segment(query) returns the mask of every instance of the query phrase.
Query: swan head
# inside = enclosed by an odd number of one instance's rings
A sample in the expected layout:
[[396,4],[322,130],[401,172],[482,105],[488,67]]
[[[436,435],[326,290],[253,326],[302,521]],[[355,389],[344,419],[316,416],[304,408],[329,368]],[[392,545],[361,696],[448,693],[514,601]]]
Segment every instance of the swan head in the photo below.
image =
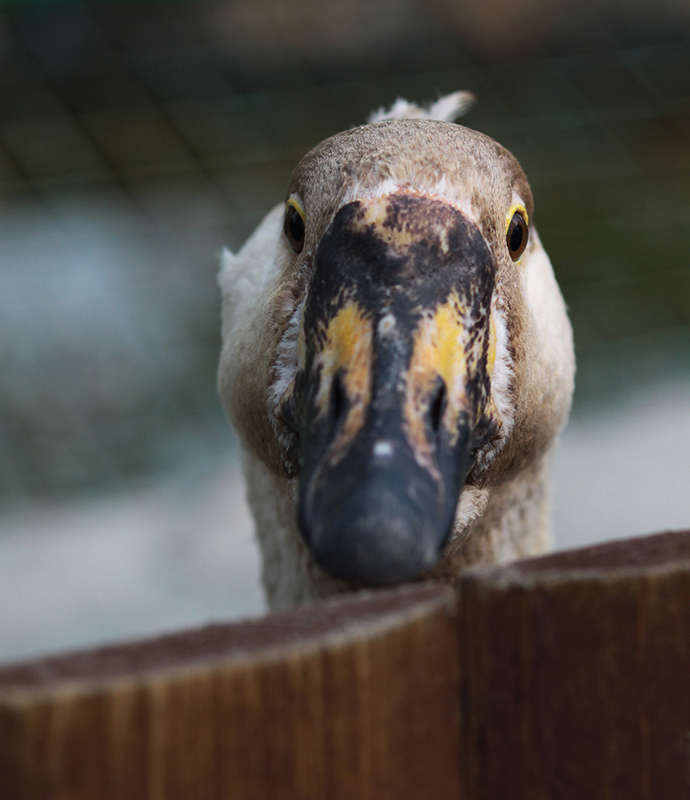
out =
[[533,225],[534,206],[529,184],[515,157],[489,137],[449,122],[407,118],[378,122],[337,134],[307,154],[291,175],[285,203],[256,244],[258,275],[243,299],[232,289],[229,269],[220,388],[227,409],[245,444],[293,486],[298,528],[315,562],[330,575],[357,583],[380,584],[409,580],[433,570],[460,541],[485,508],[491,485],[506,480],[546,452],[567,415],[572,389],[572,340],[559,291]]

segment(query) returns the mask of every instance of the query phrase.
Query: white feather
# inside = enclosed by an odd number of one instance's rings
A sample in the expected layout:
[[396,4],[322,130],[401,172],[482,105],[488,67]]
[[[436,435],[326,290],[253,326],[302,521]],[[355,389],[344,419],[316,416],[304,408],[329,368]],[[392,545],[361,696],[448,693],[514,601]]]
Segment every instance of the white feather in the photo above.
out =
[[222,340],[227,342],[230,332],[240,323],[240,318],[252,313],[259,301],[263,298],[269,281],[278,274],[281,265],[278,252],[284,209],[282,202],[271,210],[237,254],[233,254],[227,247],[223,250],[218,280],[222,294]]
[[459,91],[444,96],[427,106],[420,106],[399,97],[388,110],[382,107],[371,113],[368,118],[368,123],[375,123],[385,120],[408,119],[424,119],[450,122],[465,113],[475,101],[475,97],[470,91]]

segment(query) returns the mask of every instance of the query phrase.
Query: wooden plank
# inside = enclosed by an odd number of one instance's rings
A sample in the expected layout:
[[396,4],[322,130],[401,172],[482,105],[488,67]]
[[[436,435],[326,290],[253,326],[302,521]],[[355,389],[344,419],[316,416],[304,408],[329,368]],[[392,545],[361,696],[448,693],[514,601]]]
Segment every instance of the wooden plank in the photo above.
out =
[[0,670],[0,797],[4,800],[173,800],[235,800],[412,798],[457,799],[459,795],[459,751],[458,645],[455,595],[448,589],[420,585],[318,604],[233,625],[216,625],[192,632],[5,667]]
[[464,737],[464,796],[469,800],[640,800],[652,798],[671,800],[690,797],[690,531],[618,542],[520,562],[509,566],[470,570],[460,581],[461,697]]

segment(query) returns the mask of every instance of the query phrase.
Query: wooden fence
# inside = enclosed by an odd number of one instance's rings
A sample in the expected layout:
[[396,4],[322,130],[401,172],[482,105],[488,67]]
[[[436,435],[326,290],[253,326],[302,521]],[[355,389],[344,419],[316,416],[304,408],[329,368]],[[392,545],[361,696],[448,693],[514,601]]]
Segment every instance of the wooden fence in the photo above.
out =
[[482,800],[672,800],[690,797],[690,531],[630,540],[465,573],[456,592],[426,584],[348,597],[232,625],[218,625],[148,641],[11,665],[0,670],[0,800],[231,800],[412,798]]

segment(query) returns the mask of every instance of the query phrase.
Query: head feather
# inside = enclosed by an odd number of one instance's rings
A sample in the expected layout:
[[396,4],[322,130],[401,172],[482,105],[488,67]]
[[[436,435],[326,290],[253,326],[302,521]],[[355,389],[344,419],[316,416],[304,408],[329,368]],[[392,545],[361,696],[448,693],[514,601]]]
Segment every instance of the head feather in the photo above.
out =
[[459,91],[444,96],[426,106],[420,106],[399,97],[388,110],[382,107],[370,114],[367,121],[371,123],[380,122],[384,120],[407,119],[424,119],[450,122],[465,113],[475,101],[475,97],[470,91]]

